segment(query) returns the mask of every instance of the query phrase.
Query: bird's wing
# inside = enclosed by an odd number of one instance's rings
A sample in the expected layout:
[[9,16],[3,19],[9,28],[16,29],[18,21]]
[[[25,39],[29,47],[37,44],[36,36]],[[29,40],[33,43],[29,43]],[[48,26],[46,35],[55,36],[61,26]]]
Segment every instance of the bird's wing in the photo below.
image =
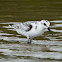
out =
[[21,29],[25,31],[28,31],[32,29],[32,25],[29,23],[21,23],[19,27]]
[[24,31],[28,31],[32,29],[32,24],[27,22],[23,23],[19,23],[12,25],[13,24],[8,25],[12,27],[10,28],[19,29],[20,29]]
[[32,26],[33,22],[35,24],[40,21],[28,21],[23,23],[19,23],[13,24],[15,25],[10,24],[11,27],[15,29],[20,29],[24,31],[30,31],[32,29],[33,25]]
[[33,24],[35,24],[40,21],[26,21],[28,22],[21,23],[20,26],[23,30],[28,31],[29,31],[33,28]]

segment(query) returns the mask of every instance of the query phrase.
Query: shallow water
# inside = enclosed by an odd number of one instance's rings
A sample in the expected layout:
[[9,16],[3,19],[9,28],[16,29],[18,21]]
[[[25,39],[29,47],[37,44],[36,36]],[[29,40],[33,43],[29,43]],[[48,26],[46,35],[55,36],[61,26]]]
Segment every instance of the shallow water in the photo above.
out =
[[15,62],[19,61],[20,62],[20,61],[25,62],[41,62],[42,60],[42,62],[46,61],[50,62],[53,61],[53,62],[57,61],[55,62],[60,61],[58,62],[62,61],[62,34],[61,30],[62,26],[61,28],[62,23],[61,22],[62,20],[57,20],[59,21],[55,20],[54,21],[50,21],[51,24],[54,24],[50,26],[51,30],[52,30],[54,35],[52,36],[48,31],[43,34],[42,36],[35,38],[34,39],[33,41],[32,39],[32,44],[30,45],[31,44],[27,44],[27,40],[26,37],[21,36],[23,35],[18,34],[13,30],[15,29],[11,29],[9,26],[9,24],[16,24],[20,22],[14,22],[0,23],[0,30],[1,28],[0,33],[0,57],[1,59],[0,60],[4,62],[7,61],[12,62],[10,61],[15,61]]
[[[0,62],[42,62],[40,61],[45,62],[62,62],[62,0],[0,0]],[[50,21],[51,25],[50,27],[53,32],[54,35],[52,36],[49,31],[44,33],[42,36],[34,38],[34,40],[32,40],[32,44],[30,45],[31,44],[27,44],[27,40],[26,37],[23,36],[14,31],[14,29],[9,29],[11,28],[7,25],[11,24],[15,24],[27,21],[36,21],[36,20],[40,21],[42,19],[46,19]]]

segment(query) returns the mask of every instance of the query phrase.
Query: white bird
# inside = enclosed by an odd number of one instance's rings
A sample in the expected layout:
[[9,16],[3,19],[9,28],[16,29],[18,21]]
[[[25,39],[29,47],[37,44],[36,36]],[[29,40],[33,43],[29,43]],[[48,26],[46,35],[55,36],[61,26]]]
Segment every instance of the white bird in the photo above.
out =
[[14,28],[18,34],[20,34],[26,36],[28,40],[28,44],[29,42],[31,45],[31,41],[34,37],[41,36],[45,31],[45,29],[47,29],[51,32],[52,36],[53,34],[49,27],[50,26],[50,22],[47,20],[40,20],[42,21],[38,21],[32,22],[34,21],[29,22],[19,23],[16,25],[14,25],[10,24],[10,26]]

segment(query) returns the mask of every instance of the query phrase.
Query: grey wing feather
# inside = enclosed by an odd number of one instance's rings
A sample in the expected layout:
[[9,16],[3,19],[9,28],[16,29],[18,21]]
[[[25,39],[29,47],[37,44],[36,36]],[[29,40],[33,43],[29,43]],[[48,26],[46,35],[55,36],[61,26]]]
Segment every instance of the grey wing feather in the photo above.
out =
[[27,31],[30,27],[29,26],[30,24],[25,23],[21,23],[21,26],[20,26],[23,30]]
[[22,23],[18,23],[14,25],[9,24],[15,29],[20,29],[26,31],[28,31],[32,29],[32,24],[30,23],[37,23],[39,21],[29,21]]
[[24,31],[29,31],[32,27],[33,26],[29,23],[19,23],[12,25],[10,23],[11,28],[18,29],[20,29]]

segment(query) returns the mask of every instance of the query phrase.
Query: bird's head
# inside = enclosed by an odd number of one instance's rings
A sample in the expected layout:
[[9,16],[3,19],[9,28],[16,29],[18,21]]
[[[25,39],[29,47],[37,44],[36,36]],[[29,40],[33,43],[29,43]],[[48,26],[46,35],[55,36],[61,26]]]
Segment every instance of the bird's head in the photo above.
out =
[[44,29],[48,29],[52,35],[53,35],[53,34],[49,27],[50,26],[50,22],[47,20],[41,20],[41,24]]

